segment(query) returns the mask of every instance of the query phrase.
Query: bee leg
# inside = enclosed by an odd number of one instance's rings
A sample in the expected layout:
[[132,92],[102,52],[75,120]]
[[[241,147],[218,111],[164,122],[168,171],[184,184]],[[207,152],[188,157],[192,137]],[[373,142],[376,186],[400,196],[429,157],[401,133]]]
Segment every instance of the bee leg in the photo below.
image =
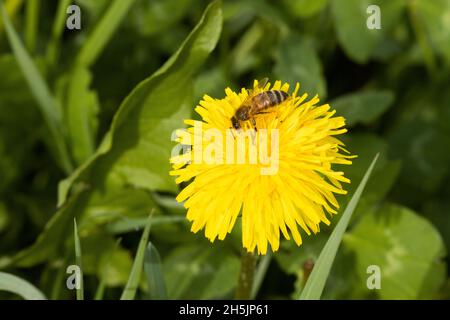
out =
[[256,122],[254,118],[253,119],[252,117],[251,122],[253,126],[255,131],[257,131],[257,127]]

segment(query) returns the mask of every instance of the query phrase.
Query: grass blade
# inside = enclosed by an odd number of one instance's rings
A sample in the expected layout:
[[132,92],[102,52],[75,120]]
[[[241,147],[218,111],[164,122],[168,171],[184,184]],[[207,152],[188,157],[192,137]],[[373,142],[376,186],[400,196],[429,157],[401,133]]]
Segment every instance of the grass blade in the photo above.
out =
[[322,250],[309,278],[299,298],[301,300],[316,300],[320,299],[324,287],[341,241],[348,224],[373,169],[378,158],[379,154],[377,154],[374,158],[372,162],[347,206],[339,222],[336,226],[327,242]]
[[32,55],[35,51],[37,38],[38,28],[38,24],[40,8],[40,0],[28,0],[26,4],[26,9],[25,32],[25,41],[27,48]]
[[46,56],[47,64],[52,66],[56,65],[59,54],[60,39],[65,27],[65,24],[67,16],[66,11],[72,0],[59,0],[59,1],[52,29],[52,35],[47,48]]
[[93,32],[92,32],[83,46],[77,58],[77,62],[83,65],[89,66],[94,63],[112,36],[115,32],[135,0],[115,0],[108,9],[102,18],[96,26]]
[[80,288],[76,290],[76,294],[77,300],[83,300],[84,298],[84,291],[83,286],[84,288],[83,279],[82,264],[81,249],[80,240],[78,234],[77,224],[75,218],[74,221],[74,237],[75,249],[76,265],[80,268],[81,272],[80,279]]
[[72,170],[72,166],[65,141],[62,129],[62,113],[50,91],[44,79],[40,73],[37,67],[25,49],[9,18],[4,9],[2,2],[0,0],[0,7],[7,35],[13,52],[32,93],[37,101],[41,112],[52,136],[58,159],[63,169],[69,174]]
[[266,255],[262,257],[257,267],[254,278],[250,297],[253,300],[256,296],[261,286],[272,258],[272,251],[268,251]]
[[18,277],[4,272],[0,272],[0,291],[6,291],[11,292],[17,294],[21,296],[27,300],[47,300],[43,293],[27,281]]
[[136,255],[127,283],[121,296],[121,300],[134,300],[141,276],[143,266],[145,251],[148,242],[152,220],[153,211],[152,209],[152,213],[149,215],[148,220],[142,235],[141,238]]
[[153,300],[160,300],[167,299],[167,293],[159,254],[157,250],[153,244],[150,241],[145,252],[144,263],[144,269],[148,285],[149,293],[149,298]]

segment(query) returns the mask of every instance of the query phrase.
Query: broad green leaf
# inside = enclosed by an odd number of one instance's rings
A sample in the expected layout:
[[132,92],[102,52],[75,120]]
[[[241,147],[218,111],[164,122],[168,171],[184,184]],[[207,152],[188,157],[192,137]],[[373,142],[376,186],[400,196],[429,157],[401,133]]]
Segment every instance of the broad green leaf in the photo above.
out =
[[27,300],[46,300],[46,298],[40,290],[35,287],[27,281],[18,277],[4,272],[0,272],[0,291],[6,291],[14,293],[19,295]]
[[76,219],[74,219],[74,239],[75,251],[76,265],[80,268],[81,272],[80,281],[80,288],[76,290],[76,296],[77,300],[83,300],[84,298],[84,292],[83,271],[82,259],[81,246],[77,228]]
[[212,245],[208,242],[204,242],[178,246],[163,260],[163,268],[168,296],[171,299],[214,299],[228,297],[236,285],[240,268],[240,259],[234,252],[220,243]]
[[321,62],[314,46],[312,39],[301,37],[296,35],[287,38],[278,48],[276,54],[276,61],[274,71],[277,78],[287,82],[294,86],[296,82],[300,82],[300,90],[307,93],[311,96],[318,94],[320,99],[324,99],[327,93],[326,82],[323,74]]
[[100,260],[99,265],[99,269],[97,273],[98,277],[102,280],[104,287],[113,287],[122,286],[126,284],[131,270],[132,270],[133,261],[129,251],[121,247],[116,247],[118,248],[114,249],[107,254],[103,254]]
[[21,41],[4,10],[2,2],[0,2],[0,9],[2,13],[7,35],[14,54],[25,78],[37,102],[41,112],[52,136],[57,159],[66,173],[70,173],[72,166],[64,137],[64,133],[62,125],[62,114],[61,109],[56,102],[49,89],[45,81],[34,62],[26,51]]
[[123,184],[153,190],[162,190],[175,191],[175,183],[168,173],[170,169],[169,163],[170,153],[175,144],[169,140],[173,130],[182,126],[183,119],[188,118],[193,108],[192,93],[193,82],[192,78],[194,74],[214,48],[218,40],[222,23],[220,2],[214,2],[209,5],[200,21],[176,53],[157,71],[151,76],[139,84],[124,101],[115,116],[110,130],[105,136],[100,146],[92,158],[81,167],[75,171],[73,175],[61,183],[59,189],[59,204],[64,202],[70,189],[75,181],[89,180],[91,184],[101,183],[118,177],[122,179]]
[[[138,189],[118,187],[111,185],[106,185],[103,190],[92,190],[90,197],[83,214],[83,230],[89,230],[108,225],[107,229],[110,230],[109,225],[113,225],[117,226],[117,233],[121,230],[133,231],[133,229],[127,229],[126,226],[131,225],[138,228],[143,228],[146,224],[148,213],[151,209],[155,207],[155,203],[149,193],[144,190]],[[133,225],[134,221],[142,222],[137,225]],[[156,210],[155,213],[159,213],[160,210]]]
[[160,299],[167,299],[166,287],[165,286],[163,273],[159,254],[157,250],[153,244],[150,241],[145,252],[144,263],[144,269],[146,277],[148,288],[148,292],[149,298],[153,300]]
[[390,107],[394,99],[393,92],[385,90],[379,91],[369,90],[371,91],[366,91],[348,94],[333,100],[330,104],[332,108],[336,109],[338,115],[342,116],[346,119],[346,123],[350,126],[353,126],[358,123],[369,124],[376,120]]
[[130,252],[124,248],[120,246],[120,239],[115,241],[114,237],[100,230],[96,230],[95,232],[90,232],[80,240],[83,247],[83,273],[92,276],[97,276],[101,283],[99,286],[103,287],[102,291],[107,287],[113,287],[124,286],[127,282],[131,269],[133,261]]
[[328,0],[283,0],[283,5],[286,6],[287,10],[295,16],[303,18],[311,16],[319,12],[324,9],[328,2]]
[[[368,61],[377,45],[382,38],[398,21],[404,8],[406,2],[402,0],[390,1],[392,0],[331,0],[332,14],[337,35],[338,40],[345,53],[352,59],[359,63],[364,63]],[[381,13],[381,29],[369,29],[367,26],[367,19],[371,16],[367,12],[368,5],[379,5]]]
[[343,236],[351,217],[356,207],[367,182],[375,165],[379,155],[377,154],[370,165],[356,190],[342,215],[342,216],[321,252],[319,257],[300,296],[300,300],[315,300],[320,298],[334,260]]
[[111,3],[104,15],[95,27],[93,31],[89,36],[81,49],[77,58],[76,59],[76,63],[85,66],[89,66],[93,64],[104,49],[106,45],[113,35],[126,15],[131,6],[134,4],[135,0],[116,0]]
[[135,298],[136,292],[138,288],[143,267],[145,252],[148,243],[150,231],[152,220],[152,213],[148,218],[147,224],[142,234],[137,251],[129,277],[126,285],[123,291],[121,296],[121,300],[132,300]]
[[69,144],[73,157],[77,164],[81,164],[86,160],[94,153],[94,149],[97,125],[97,114],[99,110],[99,104],[96,92],[90,89],[92,76],[88,69],[79,65],[75,65],[71,70],[69,75],[61,80],[62,84],[60,90],[59,97],[64,108],[65,121],[67,128]]
[[356,253],[357,269],[360,280],[360,286],[365,288],[367,295],[371,291],[365,287],[371,273],[368,273],[367,268],[372,265],[378,266],[380,270],[381,288],[373,292],[383,299],[409,299],[432,298],[445,279],[446,267],[443,258],[445,249],[441,237],[435,228],[426,220],[407,208],[391,204],[386,204],[377,210],[373,210],[365,214],[354,229],[344,236],[344,245]]

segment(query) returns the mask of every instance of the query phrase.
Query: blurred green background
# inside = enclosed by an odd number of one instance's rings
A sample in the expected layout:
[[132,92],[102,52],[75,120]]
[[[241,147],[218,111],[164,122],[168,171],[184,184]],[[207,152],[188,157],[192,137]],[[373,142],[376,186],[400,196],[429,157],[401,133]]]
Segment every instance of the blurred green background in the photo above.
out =
[[[151,209],[156,208],[150,239],[159,252],[169,299],[231,298],[236,285],[240,266],[241,239],[238,225],[225,241],[212,244],[201,234],[191,234],[184,209],[173,199],[179,189],[168,174],[172,131],[182,126],[182,119],[190,117],[197,102],[206,93],[219,99],[227,86],[237,90],[263,77],[301,84],[301,90],[328,103],[347,119],[349,133],[343,138],[349,150],[358,156],[353,165],[341,168],[353,182],[348,188],[351,195],[376,152],[382,154],[345,235],[326,286],[323,299],[449,299],[450,194],[450,0],[271,0],[238,1],[226,0],[213,7],[193,32],[209,2],[194,0],[85,0],[71,1],[81,7],[81,30],[65,29],[67,1],[35,0],[3,0],[14,29],[8,32],[0,17],[0,268],[30,281],[51,299],[74,299],[75,293],[66,288],[66,266],[75,263],[73,244],[73,217],[77,219],[82,251],[85,298],[118,299],[128,278],[142,230]],[[314,237],[303,234],[304,244],[297,248],[293,242],[284,242],[279,251],[264,259],[268,266],[256,298],[290,299],[299,295],[305,281],[306,264],[314,262],[340,216],[337,216]],[[381,29],[369,30],[366,25],[368,5],[377,3],[381,10]],[[369,290],[366,285],[368,265],[381,267],[381,290]],[[137,298],[147,298],[148,287],[143,278]],[[21,50],[13,34],[18,34],[27,51]],[[17,298],[11,294],[0,292],[0,298]],[[350,197],[339,198],[343,208]]]

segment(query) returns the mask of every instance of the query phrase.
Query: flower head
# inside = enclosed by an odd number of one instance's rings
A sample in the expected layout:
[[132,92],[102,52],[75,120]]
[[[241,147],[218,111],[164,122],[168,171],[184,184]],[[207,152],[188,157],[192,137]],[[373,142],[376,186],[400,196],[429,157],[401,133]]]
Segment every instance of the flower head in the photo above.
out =
[[242,246],[252,253],[256,248],[259,254],[266,254],[269,242],[274,252],[280,247],[280,232],[288,240],[292,237],[298,246],[302,243],[298,225],[308,234],[317,233],[321,222],[331,224],[326,215],[336,214],[339,206],[334,194],[345,194],[341,182],[349,183],[343,172],[333,170],[332,164],[351,164],[350,156],[336,136],[346,132],[344,117],[334,117],[335,111],[327,104],[319,106],[317,96],[306,102],[307,94],[298,95],[299,83],[287,99],[278,104],[253,113],[254,123],[250,120],[242,122],[242,130],[231,129],[231,119],[239,108],[253,97],[264,91],[277,90],[288,92],[289,85],[276,81],[272,87],[268,84],[262,87],[255,81],[253,90],[242,89],[238,94],[227,88],[223,99],[214,99],[206,95],[195,109],[203,121],[184,120],[190,126],[186,131],[178,130],[177,141],[191,147],[186,151],[171,158],[173,170],[169,174],[176,176],[176,183],[189,183],[177,196],[177,201],[182,202],[187,209],[187,219],[193,223],[191,229],[194,233],[204,228],[206,237],[212,242],[217,238],[223,240],[232,229],[238,217],[242,216]]

